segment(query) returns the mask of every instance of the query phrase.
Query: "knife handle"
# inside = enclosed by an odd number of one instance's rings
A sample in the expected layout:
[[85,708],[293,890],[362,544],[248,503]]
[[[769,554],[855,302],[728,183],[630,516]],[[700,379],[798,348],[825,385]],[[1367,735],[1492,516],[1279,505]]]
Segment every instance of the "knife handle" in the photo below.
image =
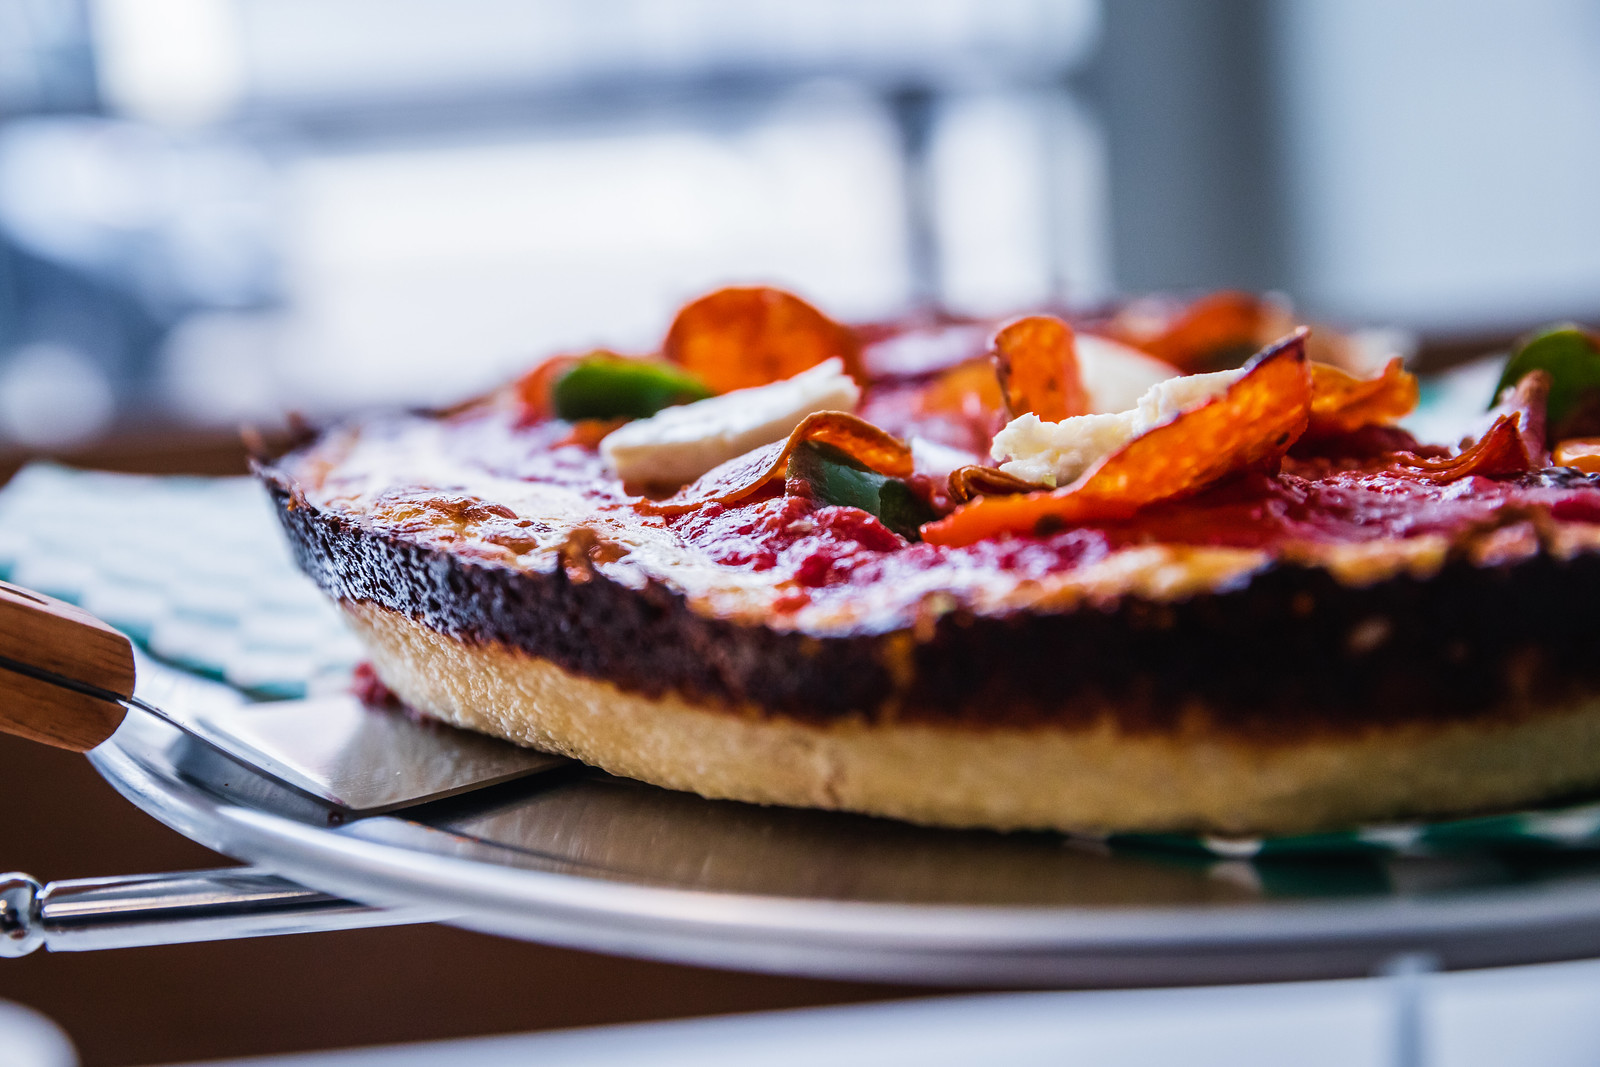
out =
[[[0,581],[0,658],[58,675],[125,700],[133,695],[135,672],[132,645],[128,638],[79,607]],[[123,705],[7,669],[0,671],[0,732],[84,753],[110,737],[127,713]]]

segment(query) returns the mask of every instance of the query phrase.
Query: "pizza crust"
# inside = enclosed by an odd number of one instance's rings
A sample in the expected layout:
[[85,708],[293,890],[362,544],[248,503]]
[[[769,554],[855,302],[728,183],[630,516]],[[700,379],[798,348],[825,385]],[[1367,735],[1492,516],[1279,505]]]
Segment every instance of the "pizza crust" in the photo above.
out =
[[1220,730],[1200,708],[1169,732],[1124,733],[1107,716],[1091,726],[985,726],[847,719],[824,724],[634,692],[565,670],[551,661],[491,643],[470,643],[447,636],[401,613],[364,602],[341,603],[383,681],[411,706],[453,724],[574,757],[609,772],[714,798],[853,811],[939,826],[1084,832],[1197,832],[1250,835],[1306,832],[1424,814],[1433,817],[1522,806],[1600,786],[1600,694],[1549,706],[1505,708],[1504,714],[1468,723],[1409,722],[1285,741]]

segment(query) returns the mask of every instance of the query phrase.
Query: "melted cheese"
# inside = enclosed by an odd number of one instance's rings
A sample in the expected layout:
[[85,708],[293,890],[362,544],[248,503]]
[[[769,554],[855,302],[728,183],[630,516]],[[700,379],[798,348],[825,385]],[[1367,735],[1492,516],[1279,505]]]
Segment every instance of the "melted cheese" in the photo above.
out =
[[781,382],[731,392],[694,403],[667,408],[652,417],[628,423],[602,440],[600,450],[609,467],[626,483],[685,484],[724,462],[785,437],[810,413],[828,410],[854,411],[860,401],[860,388],[844,371],[841,359],[833,358]]
[[1003,472],[1049,487],[1071,484],[1099,460],[1125,446],[1135,438],[1222,393],[1243,375],[1242,369],[1172,378],[1150,386],[1131,409],[1114,413],[1077,416],[1056,422],[1045,422],[1029,412],[1013,420],[994,437],[991,453]]
[[1075,351],[1092,413],[1120,412],[1135,407],[1146,392],[1160,382],[1180,376],[1181,372],[1173,366],[1120,342],[1081,332],[1075,339]]

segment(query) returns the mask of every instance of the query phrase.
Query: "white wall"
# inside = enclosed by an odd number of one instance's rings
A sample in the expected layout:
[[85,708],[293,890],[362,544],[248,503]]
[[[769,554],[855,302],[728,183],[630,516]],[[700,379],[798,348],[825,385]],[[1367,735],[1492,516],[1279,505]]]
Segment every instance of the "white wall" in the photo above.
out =
[[1538,319],[1600,315],[1600,5],[1579,0],[1280,0],[1276,12],[1293,288],[1308,307],[1319,314],[1448,330],[1519,326]]

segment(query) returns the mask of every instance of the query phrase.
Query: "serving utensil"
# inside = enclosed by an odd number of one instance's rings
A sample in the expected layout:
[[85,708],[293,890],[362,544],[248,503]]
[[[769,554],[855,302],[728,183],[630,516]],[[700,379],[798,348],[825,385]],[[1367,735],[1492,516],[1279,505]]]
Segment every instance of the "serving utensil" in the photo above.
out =
[[0,581],[0,731],[78,752],[88,752],[111,737],[130,710],[156,717],[271,778],[352,815],[370,815],[397,810],[570,765],[567,760],[401,713],[369,707],[345,694],[322,699],[251,703],[238,696],[231,700],[152,699],[134,694],[136,676],[160,675],[170,696],[179,696],[186,679],[147,661],[141,666],[130,639],[79,607]]

